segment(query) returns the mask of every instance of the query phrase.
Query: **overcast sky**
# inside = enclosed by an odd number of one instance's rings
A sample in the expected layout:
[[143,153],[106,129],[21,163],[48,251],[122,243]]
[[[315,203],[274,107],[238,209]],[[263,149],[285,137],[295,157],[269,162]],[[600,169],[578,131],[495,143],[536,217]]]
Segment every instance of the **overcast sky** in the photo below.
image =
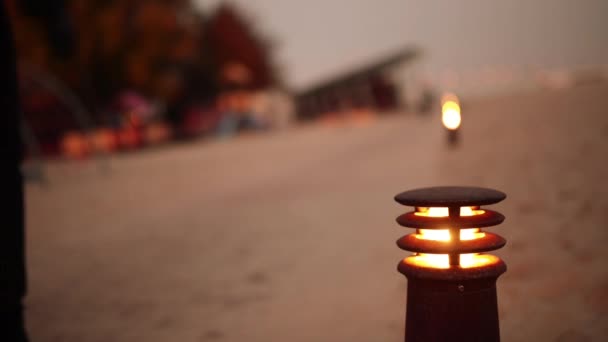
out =
[[[459,71],[495,66],[516,66],[572,67],[588,65],[608,64],[608,0],[517,0],[501,1],[479,0],[279,0],[232,0],[256,22],[257,29],[279,43],[276,55],[284,70],[287,83],[296,88],[301,88],[343,70],[404,46],[413,45],[420,46],[427,53],[426,68],[430,73],[440,73],[448,70]],[[220,0],[196,0],[202,9],[209,9],[221,2]]]

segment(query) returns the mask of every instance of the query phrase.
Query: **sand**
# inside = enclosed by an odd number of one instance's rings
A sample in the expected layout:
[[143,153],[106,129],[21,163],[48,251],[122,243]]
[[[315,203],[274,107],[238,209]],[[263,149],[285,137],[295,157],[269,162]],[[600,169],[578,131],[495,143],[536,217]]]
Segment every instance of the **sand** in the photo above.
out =
[[50,162],[45,165],[48,184],[29,183],[26,188],[28,261],[30,288],[27,300],[27,325],[33,341],[266,341],[399,341],[403,339],[406,279],[396,271],[397,262],[408,253],[397,248],[395,240],[410,231],[395,224],[394,218],[407,209],[392,201],[395,193],[415,187],[454,184],[492,187],[506,192],[509,198],[494,207],[508,217],[504,224],[491,229],[507,238],[507,247],[496,253],[506,261],[509,270],[498,281],[502,341],[608,341],[608,168],[608,85],[596,84],[555,91],[542,91],[464,102],[461,146],[450,150],[437,116],[427,117],[402,114],[335,125],[304,125],[285,131],[221,141],[201,141],[112,157],[108,162]]

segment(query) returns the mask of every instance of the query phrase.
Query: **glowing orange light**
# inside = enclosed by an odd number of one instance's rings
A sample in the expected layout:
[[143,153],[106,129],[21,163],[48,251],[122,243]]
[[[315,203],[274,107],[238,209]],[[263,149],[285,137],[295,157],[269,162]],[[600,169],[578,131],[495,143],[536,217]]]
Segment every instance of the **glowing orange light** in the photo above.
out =
[[460,125],[461,121],[460,108],[458,104],[454,102],[446,102],[442,107],[442,122],[444,126],[448,129],[453,130],[457,129]]
[[450,101],[454,102],[459,103],[459,99],[458,98],[455,94],[448,92],[444,93],[443,92],[441,99],[441,103],[443,104]]
[[449,93],[442,95],[442,122],[444,126],[448,129],[453,130],[458,129],[461,123],[461,111],[458,97],[456,95]]
[[[417,212],[414,214],[418,216],[441,217],[445,217],[449,216],[449,211],[447,207],[417,207]],[[460,207],[460,216],[471,216],[483,214],[486,211],[478,209],[472,207]]]
[[[448,254],[427,254],[421,253],[417,255],[410,256],[404,259],[404,262],[415,266],[432,268],[443,269],[450,269],[449,258]],[[499,258],[493,255],[487,254],[460,254],[460,268],[471,268],[484,266],[499,262]]]
[[[449,254],[436,254],[418,253],[405,259],[406,262],[417,266],[444,269],[450,268],[449,258]],[[477,267],[490,264],[499,261],[496,256],[474,253],[472,254],[460,254],[460,267],[465,268]],[[451,240],[449,226],[444,229],[419,229],[416,237],[420,239],[427,240],[443,241],[448,242]],[[419,216],[438,217],[445,217],[449,216],[449,211],[447,207],[432,207],[428,208],[422,207],[418,207],[415,215]],[[481,232],[479,228],[460,229],[460,240],[471,240],[485,237],[485,233]],[[460,207],[460,216],[470,216],[483,214],[485,210],[480,210],[473,207]]]
[[[450,236],[448,226],[444,229],[420,229],[416,237],[420,239],[442,241],[450,241]],[[432,208],[419,207],[415,215],[419,216],[440,217],[445,217],[449,216],[449,211],[447,207],[430,207]],[[486,233],[480,232],[480,228],[472,228],[468,229],[460,229],[460,240],[471,240],[484,237]],[[482,214],[485,212],[471,207],[460,207],[460,216],[470,216]]]
[[[445,229],[420,229],[419,234],[415,234],[417,238],[425,240],[446,241],[450,241],[450,237],[449,230]],[[469,229],[460,229],[460,240],[471,240],[481,238],[485,236],[486,233],[480,232],[479,228],[473,228]]]

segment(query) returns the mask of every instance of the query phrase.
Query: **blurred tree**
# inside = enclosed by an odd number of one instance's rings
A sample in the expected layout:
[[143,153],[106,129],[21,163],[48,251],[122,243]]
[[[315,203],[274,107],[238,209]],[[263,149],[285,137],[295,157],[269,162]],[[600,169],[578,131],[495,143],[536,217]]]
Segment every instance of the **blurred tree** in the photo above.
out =
[[[73,30],[57,27],[57,21],[52,25],[47,17],[54,14],[54,1],[25,0],[22,6],[17,6],[18,1],[10,0],[10,12],[15,25],[15,34],[19,60],[28,65],[50,72],[65,82],[94,107],[106,105],[117,93],[127,88],[135,89],[149,96],[157,96],[158,83],[162,82],[166,65],[198,64],[206,59],[200,37],[203,18],[191,8],[189,1],[144,0],[67,1],[68,10],[60,20]],[[43,17],[48,26],[38,24],[32,16]],[[72,35],[74,45],[67,44]]]
[[[252,86],[265,88],[276,80],[270,59],[269,44],[258,38],[236,9],[228,5],[222,5],[206,20],[193,6],[191,0],[91,0],[87,1],[63,0],[44,1],[32,0],[5,0],[13,22],[21,77],[34,77],[32,70],[39,70],[60,80],[80,98],[92,113],[97,124],[109,124],[113,101],[124,91],[135,91],[151,99],[165,104],[172,122],[179,123],[184,110],[192,102],[211,102],[217,93],[221,68],[228,63],[240,62],[252,71]],[[32,118],[31,112],[26,114],[36,134],[36,122],[43,124],[49,120]],[[53,4],[63,4],[66,11],[60,11]],[[55,112],[47,109],[38,115]]]
[[242,64],[251,72],[251,86],[255,88],[269,87],[278,81],[277,74],[273,67],[270,50],[271,46],[269,41],[258,36],[253,29],[251,23],[244,18],[236,8],[228,3],[223,3],[210,17],[205,32],[205,37],[209,46],[214,61],[218,66],[217,70],[221,70],[232,64]]

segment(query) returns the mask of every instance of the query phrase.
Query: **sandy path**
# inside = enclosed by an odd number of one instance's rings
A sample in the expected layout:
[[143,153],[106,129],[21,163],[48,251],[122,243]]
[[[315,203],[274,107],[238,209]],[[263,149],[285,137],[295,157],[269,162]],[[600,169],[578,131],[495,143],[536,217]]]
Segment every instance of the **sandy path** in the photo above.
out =
[[53,163],[47,167],[50,186],[27,185],[30,292],[28,300],[28,325],[34,341],[398,341],[402,340],[406,281],[394,268],[404,254],[393,242],[405,232],[393,220],[404,209],[391,201],[395,193],[412,187],[454,183],[488,186],[504,190],[510,197],[497,207],[508,219],[497,231],[510,241],[500,253],[510,269],[498,282],[503,341],[599,341],[608,338],[608,268],[606,264],[608,236],[608,112],[608,85],[594,85],[556,92],[546,92],[476,101],[465,105],[464,139],[458,150],[447,149],[437,119],[402,116],[387,117],[367,125],[336,127],[305,126],[289,132],[178,146],[113,158],[108,172],[100,172],[94,163]]

